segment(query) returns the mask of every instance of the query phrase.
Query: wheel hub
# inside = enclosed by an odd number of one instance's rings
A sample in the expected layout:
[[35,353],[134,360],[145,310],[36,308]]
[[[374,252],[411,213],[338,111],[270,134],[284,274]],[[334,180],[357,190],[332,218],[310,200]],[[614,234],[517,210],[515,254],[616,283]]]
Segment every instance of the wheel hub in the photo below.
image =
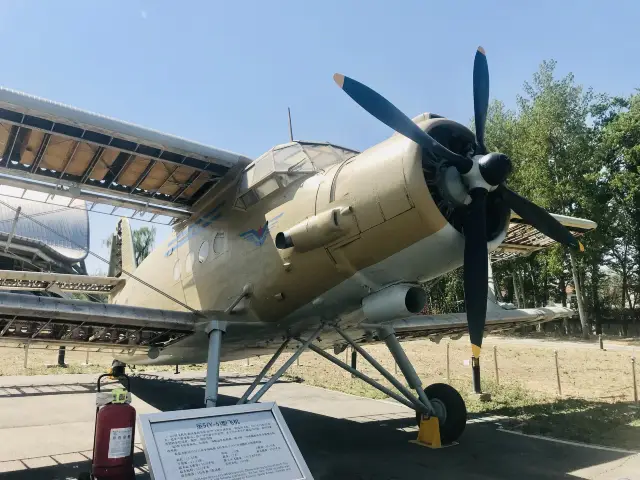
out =
[[435,416],[439,419],[441,423],[445,423],[447,418],[447,411],[446,407],[442,401],[437,398],[429,399],[434,410]]

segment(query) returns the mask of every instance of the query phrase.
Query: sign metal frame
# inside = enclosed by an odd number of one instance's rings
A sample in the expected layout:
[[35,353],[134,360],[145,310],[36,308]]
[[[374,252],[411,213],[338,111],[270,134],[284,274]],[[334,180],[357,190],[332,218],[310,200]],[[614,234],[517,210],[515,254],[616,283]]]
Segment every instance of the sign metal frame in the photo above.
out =
[[311,473],[278,407],[275,402],[237,405],[221,407],[216,407],[145,414],[140,414],[138,420],[142,436],[142,443],[150,475],[152,480],[173,480],[166,477],[160,458],[160,450],[156,442],[152,425],[169,422],[198,419],[205,419],[230,415],[240,415],[249,413],[266,411],[271,412],[294,459],[302,475],[299,480],[313,480]]

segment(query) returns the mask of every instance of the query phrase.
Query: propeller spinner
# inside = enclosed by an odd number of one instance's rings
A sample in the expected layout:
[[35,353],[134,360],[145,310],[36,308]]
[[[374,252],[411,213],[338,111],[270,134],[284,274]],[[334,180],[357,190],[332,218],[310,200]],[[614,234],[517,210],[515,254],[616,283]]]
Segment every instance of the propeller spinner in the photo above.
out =
[[486,214],[488,192],[496,190],[509,208],[541,232],[559,243],[581,251],[585,248],[564,226],[543,209],[509,189],[504,183],[512,169],[512,163],[508,156],[493,152],[487,153],[484,136],[489,100],[489,74],[485,50],[480,46],[475,55],[473,77],[474,110],[476,134],[475,155],[462,156],[446,148],[425,132],[388,100],[362,83],[340,74],[335,74],[334,79],[338,86],[366,111],[391,128],[421,146],[426,154],[441,160],[456,168],[466,185],[471,201],[468,206],[463,226],[463,233],[465,237],[464,260],[464,286],[468,328],[472,347],[472,363],[475,392],[480,393],[480,366],[479,361],[486,319],[488,284],[488,256]]

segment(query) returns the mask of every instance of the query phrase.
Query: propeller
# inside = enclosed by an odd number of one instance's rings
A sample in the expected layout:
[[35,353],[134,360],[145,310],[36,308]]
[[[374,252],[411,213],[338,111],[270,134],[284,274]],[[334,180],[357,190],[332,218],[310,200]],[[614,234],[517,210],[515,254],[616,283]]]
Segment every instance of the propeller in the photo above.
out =
[[430,155],[456,168],[468,190],[470,200],[462,227],[465,239],[464,256],[464,279],[465,303],[472,353],[473,384],[476,392],[481,394],[480,381],[480,355],[486,319],[488,284],[488,244],[486,218],[488,192],[496,191],[504,203],[526,222],[557,242],[583,252],[583,245],[560,223],[546,211],[508,188],[504,183],[512,170],[512,161],[507,155],[495,152],[487,152],[484,136],[489,102],[489,78],[488,65],[484,49],[479,47],[474,58],[473,81],[474,109],[476,136],[475,155],[464,156],[447,149],[419,127],[408,117],[384,97],[362,83],[340,74],[335,74],[334,79],[340,88],[364,109],[387,126],[418,144]]

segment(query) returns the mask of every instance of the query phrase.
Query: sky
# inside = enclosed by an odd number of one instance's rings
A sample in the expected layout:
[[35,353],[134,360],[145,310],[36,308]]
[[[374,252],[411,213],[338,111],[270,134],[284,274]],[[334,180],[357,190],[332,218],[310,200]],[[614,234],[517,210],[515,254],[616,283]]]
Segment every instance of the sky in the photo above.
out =
[[[379,1],[231,1],[112,0],[108,2],[1,0],[0,38],[4,46],[0,82],[4,86],[256,158],[274,145],[288,141],[287,107],[291,107],[295,139],[326,141],[362,150],[386,138],[392,132],[353,103],[331,80],[335,71],[353,77],[379,91],[411,117],[428,110],[467,124],[472,116],[472,66],[476,48],[481,44],[487,52],[491,78],[491,95],[514,107],[516,96],[542,60],[556,59],[558,75],[574,72],[577,82],[612,95],[627,95],[640,85],[640,36],[637,32],[640,3],[631,1],[446,1],[413,0]],[[109,257],[102,240],[114,231],[118,218],[91,213],[91,251]],[[87,259],[89,272],[106,271],[106,265],[94,258]],[[168,226],[158,228],[158,239],[169,234]],[[134,229],[145,224],[134,221]]]

